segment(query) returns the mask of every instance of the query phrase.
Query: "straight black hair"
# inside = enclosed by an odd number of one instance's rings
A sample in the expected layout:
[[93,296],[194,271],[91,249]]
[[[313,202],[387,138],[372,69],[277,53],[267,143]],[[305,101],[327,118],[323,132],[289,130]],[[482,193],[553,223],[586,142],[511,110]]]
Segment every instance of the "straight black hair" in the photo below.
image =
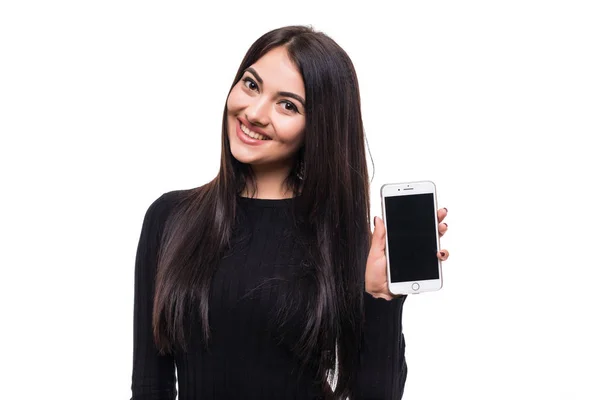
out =
[[[303,365],[313,364],[325,391],[337,363],[337,378],[333,398],[345,398],[354,394],[359,358],[359,350],[364,320],[363,310],[364,276],[371,236],[369,222],[370,218],[369,183],[365,152],[365,142],[358,83],[354,67],[347,53],[330,37],[309,27],[289,26],[268,32],[253,43],[243,59],[230,89],[240,80],[245,70],[272,49],[283,45],[303,78],[305,87],[305,142],[297,154],[296,164],[284,183],[294,193],[294,208],[310,240],[310,250],[307,255],[310,259],[310,301],[304,305],[307,319],[295,351],[303,357]],[[221,259],[229,247],[236,214],[236,198],[247,186],[256,191],[256,180],[250,166],[236,160],[231,154],[228,136],[227,107],[225,106],[222,124],[221,160],[219,173],[211,182],[190,191],[171,215],[163,236],[156,279],[153,318],[153,331],[156,344],[162,354],[187,349],[186,319],[190,312],[197,312],[202,326],[204,343],[208,344],[210,333],[208,318],[211,281]]]

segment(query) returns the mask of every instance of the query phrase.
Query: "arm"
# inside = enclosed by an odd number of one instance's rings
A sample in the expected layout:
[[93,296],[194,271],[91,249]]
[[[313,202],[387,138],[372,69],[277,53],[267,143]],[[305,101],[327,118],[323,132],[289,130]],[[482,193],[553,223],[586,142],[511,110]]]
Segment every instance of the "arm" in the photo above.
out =
[[136,255],[134,287],[134,319],[132,390],[132,400],[174,400],[177,394],[175,386],[175,368],[173,355],[163,356],[159,355],[153,340],[152,327],[152,317],[155,275],[157,266],[157,255],[160,238],[168,210],[164,195],[152,203],[145,214]]
[[402,310],[406,295],[388,301],[381,298],[375,298],[365,291],[364,296],[365,318],[364,332],[360,354],[360,364],[358,376],[358,387],[359,399],[374,400],[402,399],[407,373],[407,368],[404,355],[405,345],[402,330]]

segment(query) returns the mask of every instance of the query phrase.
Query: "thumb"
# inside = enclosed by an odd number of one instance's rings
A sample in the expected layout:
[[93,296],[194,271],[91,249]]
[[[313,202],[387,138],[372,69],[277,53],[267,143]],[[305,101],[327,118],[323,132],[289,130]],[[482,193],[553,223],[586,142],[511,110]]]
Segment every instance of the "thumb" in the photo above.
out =
[[380,218],[376,216],[374,220],[375,228],[372,237],[372,241],[371,245],[372,249],[384,251],[385,247],[385,227],[383,222]]

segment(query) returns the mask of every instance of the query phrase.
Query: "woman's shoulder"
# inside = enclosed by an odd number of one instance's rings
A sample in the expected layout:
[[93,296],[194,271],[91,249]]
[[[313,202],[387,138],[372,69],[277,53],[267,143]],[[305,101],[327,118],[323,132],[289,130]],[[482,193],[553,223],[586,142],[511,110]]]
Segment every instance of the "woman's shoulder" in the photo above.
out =
[[186,199],[193,194],[196,189],[182,189],[165,192],[157,198],[152,201],[146,212],[146,218],[154,220],[164,221],[173,210]]

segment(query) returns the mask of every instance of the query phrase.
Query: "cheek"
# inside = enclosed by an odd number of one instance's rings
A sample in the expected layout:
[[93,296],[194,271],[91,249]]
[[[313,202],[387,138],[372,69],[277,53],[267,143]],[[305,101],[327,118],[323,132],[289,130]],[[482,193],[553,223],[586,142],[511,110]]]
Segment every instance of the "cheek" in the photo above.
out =
[[230,93],[230,94],[227,100],[227,108],[229,112],[234,112],[238,111],[244,107],[244,100],[243,102],[244,96],[239,89],[235,86]]
[[281,138],[288,143],[296,145],[304,140],[304,128],[305,126],[304,117],[299,117],[295,118],[286,118],[280,121],[279,126],[277,130]]

